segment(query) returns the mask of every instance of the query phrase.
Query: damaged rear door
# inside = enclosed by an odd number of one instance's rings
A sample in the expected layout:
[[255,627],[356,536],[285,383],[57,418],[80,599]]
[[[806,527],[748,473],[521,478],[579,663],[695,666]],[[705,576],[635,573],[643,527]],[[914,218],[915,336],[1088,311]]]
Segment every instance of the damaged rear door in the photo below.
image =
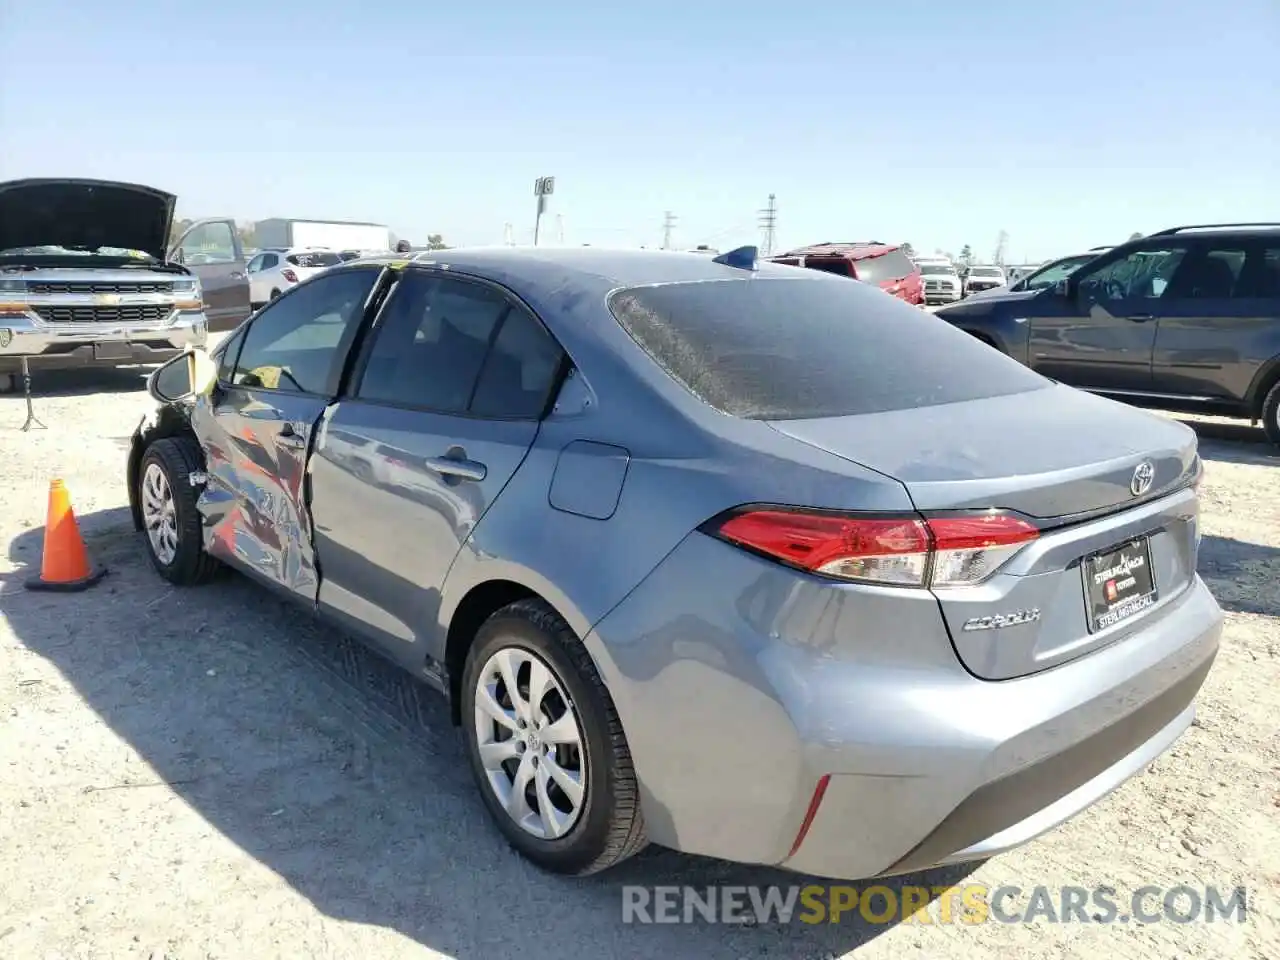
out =
[[191,423],[206,453],[208,481],[200,500],[208,552],[259,578],[314,603],[318,585],[307,496],[307,461],[316,424],[337,391],[337,383],[381,269],[371,265],[319,275],[277,299],[237,333],[221,362],[219,381],[208,401],[196,404]]

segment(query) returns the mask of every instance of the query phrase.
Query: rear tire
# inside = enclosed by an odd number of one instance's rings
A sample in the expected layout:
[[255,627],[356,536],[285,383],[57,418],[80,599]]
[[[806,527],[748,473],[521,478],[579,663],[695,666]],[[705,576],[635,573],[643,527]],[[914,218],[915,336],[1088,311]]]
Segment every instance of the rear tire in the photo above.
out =
[[[467,656],[463,674],[461,711],[468,757],[483,803],[510,845],[537,866],[558,874],[584,876],[612,867],[643,849],[646,841],[637,781],[625,735],[615,707],[584,646],[565,621],[542,600],[528,598],[499,609],[481,627]],[[517,697],[512,697],[503,678],[503,665],[513,669]],[[567,775],[578,787],[570,793],[559,786]],[[534,671],[547,671],[545,685],[534,682]],[[491,705],[488,710],[476,708],[482,697]],[[530,686],[539,686],[545,693],[531,695]],[[549,819],[542,809],[544,802],[552,812]],[[525,785],[518,793],[511,788],[517,783]]]
[[152,564],[164,579],[178,586],[192,586],[208,582],[220,571],[220,563],[205,552],[202,539],[203,525],[196,505],[197,493],[190,483],[190,474],[200,469],[201,457],[198,445],[188,437],[171,437],[158,440],[149,446],[142,457],[135,480],[138,500],[144,521],[144,538]]
[[1280,380],[1270,388],[1265,396],[1261,409],[1260,416],[1266,436],[1274,444],[1280,447]]

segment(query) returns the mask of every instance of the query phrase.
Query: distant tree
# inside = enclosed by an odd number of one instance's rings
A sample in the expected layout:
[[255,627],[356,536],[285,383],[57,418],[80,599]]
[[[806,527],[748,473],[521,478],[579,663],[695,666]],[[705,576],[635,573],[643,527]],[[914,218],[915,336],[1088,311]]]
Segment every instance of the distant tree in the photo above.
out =
[[448,247],[444,242],[441,234],[429,234],[426,246],[428,250],[439,250],[448,249]]
[[971,247],[969,244],[965,244],[962,248],[959,256],[959,260],[966,265],[972,264],[974,260],[974,255]]
[[171,247],[178,242],[182,235],[191,225],[195,221],[188,219],[175,219],[172,224],[167,246]]
[[1128,240],[1131,241],[1137,240],[1142,238],[1144,236],[1139,232],[1134,232],[1129,236]]
[[901,246],[901,250],[908,258],[913,258],[917,255],[912,244],[908,242],[904,242]]

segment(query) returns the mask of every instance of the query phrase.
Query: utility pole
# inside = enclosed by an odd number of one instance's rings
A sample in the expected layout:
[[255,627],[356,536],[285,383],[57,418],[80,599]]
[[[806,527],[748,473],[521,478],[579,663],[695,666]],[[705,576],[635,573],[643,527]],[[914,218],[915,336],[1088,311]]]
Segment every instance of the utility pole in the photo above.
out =
[[1009,238],[1009,234],[1003,229],[999,231],[993,261],[995,265],[1000,266],[1004,265],[1007,253]]
[[546,200],[554,191],[554,177],[540,177],[535,180],[534,193],[537,202],[533,242],[534,247],[538,245],[541,218],[546,208]]
[[777,214],[776,203],[776,196],[771,193],[768,197],[767,207],[759,212],[760,216],[760,225],[763,230],[763,249],[762,254],[767,257],[772,254],[775,240]]
[[558,243],[563,245],[565,237],[563,215],[558,213],[556,216],[556,222]]
[[675,225],[677,217],[670,211],[666,211],[664,215],[663,228],[663,249],[668,251],[671,247],[671,243],[672,231]]
[[507,246],[513,246],[515,245],[513,237],[513,224],[507,221],[504,226],[503,244]]

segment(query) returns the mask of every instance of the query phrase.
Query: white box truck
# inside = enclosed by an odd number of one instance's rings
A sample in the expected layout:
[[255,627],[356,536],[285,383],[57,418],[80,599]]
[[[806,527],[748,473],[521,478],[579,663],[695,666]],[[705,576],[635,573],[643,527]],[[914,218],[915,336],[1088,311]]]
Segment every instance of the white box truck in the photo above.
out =
[[256,222],[254,230],[255,245],[260,249],[273,248],[325,248],[336,251],[350,250],[371,251],[390,250],[392,246],[391,231],[387,226],[373,223],[342,221],[324,221],[282,218],[273,218]]

